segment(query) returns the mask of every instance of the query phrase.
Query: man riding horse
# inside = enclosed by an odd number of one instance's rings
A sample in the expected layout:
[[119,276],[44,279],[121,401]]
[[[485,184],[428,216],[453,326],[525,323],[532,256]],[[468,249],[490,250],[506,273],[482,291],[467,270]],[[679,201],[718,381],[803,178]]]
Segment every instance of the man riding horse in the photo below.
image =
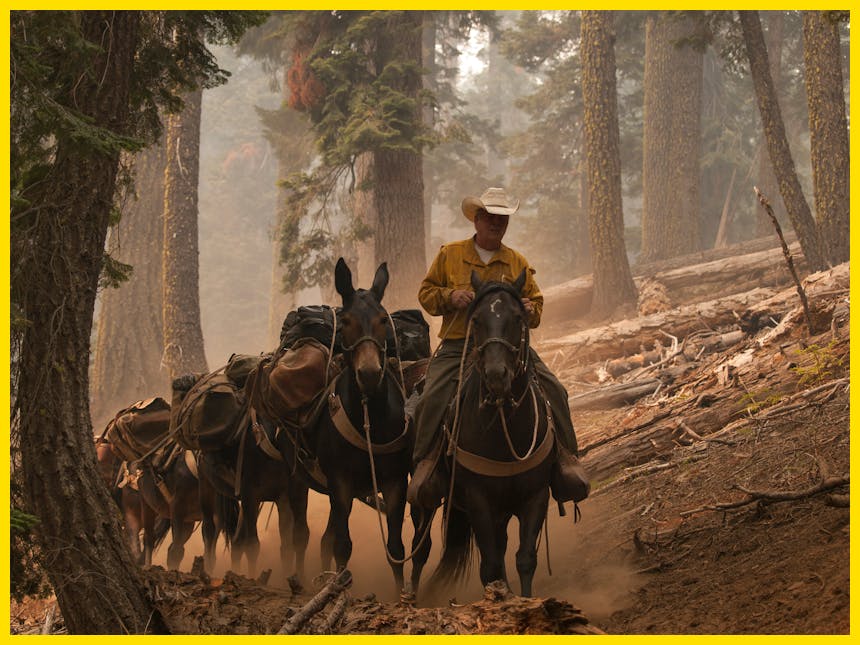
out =
[[[511,215],[518,211],[519,201],[510,199],[502,188],[489,188],[478,198],[466,196],[461,205],[464,216],[474,223],[475,233],[471,238],[443,245],[430,267],[418,293],[419,302],[429,314],[444,317],[440,333],[441,342],[428,368],[424,390],[415,412],[416,440],[413,458],[416,468],[409,490],[410,502],[426,508],[435,508],[447,492],[444,471],[438,467],[444,442],[439,431],[449,404],[454,396],[467,332],[467,308],[476,296],[470,283],[473,270],[482,281],[492,280],[511,283],[525,269],[525,283],[522,290],[522,301],[529,318],[529,328],[539,326],[544,299],[534,278],[534,270],[523,255],[502,243]],[[559,503],[584,499],[589,491],[588,477],[577,459],[577,443],[569,411],[568,396],[564,387],[540,359],[534,349],[529,349],[540,385],[550,404],[557,439],[558,459],[553,467],[551,486],[553,495]]]

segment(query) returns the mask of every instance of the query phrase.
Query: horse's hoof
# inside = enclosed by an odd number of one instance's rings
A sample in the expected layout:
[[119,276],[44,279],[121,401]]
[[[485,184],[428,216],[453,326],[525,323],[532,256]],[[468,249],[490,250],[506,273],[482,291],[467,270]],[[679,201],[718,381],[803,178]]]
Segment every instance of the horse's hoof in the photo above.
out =
[[500,601],[510,597],[513,595],[507,583],[503,580],[497,580],[492,582],[491,582],[485,586],[484,595],[485,599],[491,601]]
[[406,605],[412,607],[416,607],[416,594],[407,586],[401,591],[400,596],[400,605]]

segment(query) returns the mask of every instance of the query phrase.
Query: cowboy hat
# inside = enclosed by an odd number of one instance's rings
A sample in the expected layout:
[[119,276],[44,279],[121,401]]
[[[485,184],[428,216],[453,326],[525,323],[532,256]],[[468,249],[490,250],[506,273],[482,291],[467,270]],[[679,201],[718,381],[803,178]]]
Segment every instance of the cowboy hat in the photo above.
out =
[[490,187],[478,198],[470,196],[463,199],[461,206],[463,213],[470,221],[474,221],[474,218],[478,210],[483,209],[489,213],[503,215],[510,215],[516,212],[519,207],[519,200],[512,200],[506,193],[503,188],[494,187]]

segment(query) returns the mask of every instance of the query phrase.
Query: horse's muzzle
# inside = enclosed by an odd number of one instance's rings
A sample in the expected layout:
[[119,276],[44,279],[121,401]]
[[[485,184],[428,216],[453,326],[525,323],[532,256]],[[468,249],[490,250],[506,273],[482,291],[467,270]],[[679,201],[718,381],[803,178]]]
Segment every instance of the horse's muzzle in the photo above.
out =
[[510,398],[513,373],[504,365],[498,365],[496,366],[487,366],[484,371],[484,378],[485,384],[492,398],[497,400]]

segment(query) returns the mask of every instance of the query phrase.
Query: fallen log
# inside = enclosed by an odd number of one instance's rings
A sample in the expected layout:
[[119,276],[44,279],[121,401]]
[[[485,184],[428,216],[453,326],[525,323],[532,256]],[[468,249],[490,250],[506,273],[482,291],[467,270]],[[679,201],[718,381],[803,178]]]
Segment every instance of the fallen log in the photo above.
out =
[[[665,340],[664,333],[681,338],[698,331],[736,325],[751,318],[771,324],[798,305],[796,291],[793,287],[777,291],[770,288],[757,288],[743,293],[680,307],[665,312],[628,319],[537,342],[534,347],[564,382],[563,372],[576,366],[619,358],[651,350],[657,343]],[[831,269],[807,276],[804,286],[810,300],[849,287],[849,264],[845,263]]]
[[281,635],[294,634],[298,633],[314,615],[321,611],[331,600],[343,592],[352,584],[352,575],[347,569],[343,569],[331,580],[307,603],[287,620],[277,633]]
[[633,402],[644,396],[652,394],[662,385],[662,380],[655,378],[650,378],[642,380],[615,384],[602,387],[596,390],[569,397],[569,404],[571,409],[582,410],[603,410],[616,408]]
[[[722,297],[747,291],[755,287],[782,287],[793,283],[791,276],[784,267],[781,250],[778,246],[770,249],[647,273],[638,273],[633,277],[638,289],[646,279],[655,280],[663,285],[675,306],[696,301],[702,298]],[[544,289],[544,307],[542,315],[542,324],[548,327],[586,316],[590,309],[593,290],[593,276],[590,274]],[[800,270],[805,273],[805,263],[800,252],[799,243],[791,244],[790,250],[797,259]]]

